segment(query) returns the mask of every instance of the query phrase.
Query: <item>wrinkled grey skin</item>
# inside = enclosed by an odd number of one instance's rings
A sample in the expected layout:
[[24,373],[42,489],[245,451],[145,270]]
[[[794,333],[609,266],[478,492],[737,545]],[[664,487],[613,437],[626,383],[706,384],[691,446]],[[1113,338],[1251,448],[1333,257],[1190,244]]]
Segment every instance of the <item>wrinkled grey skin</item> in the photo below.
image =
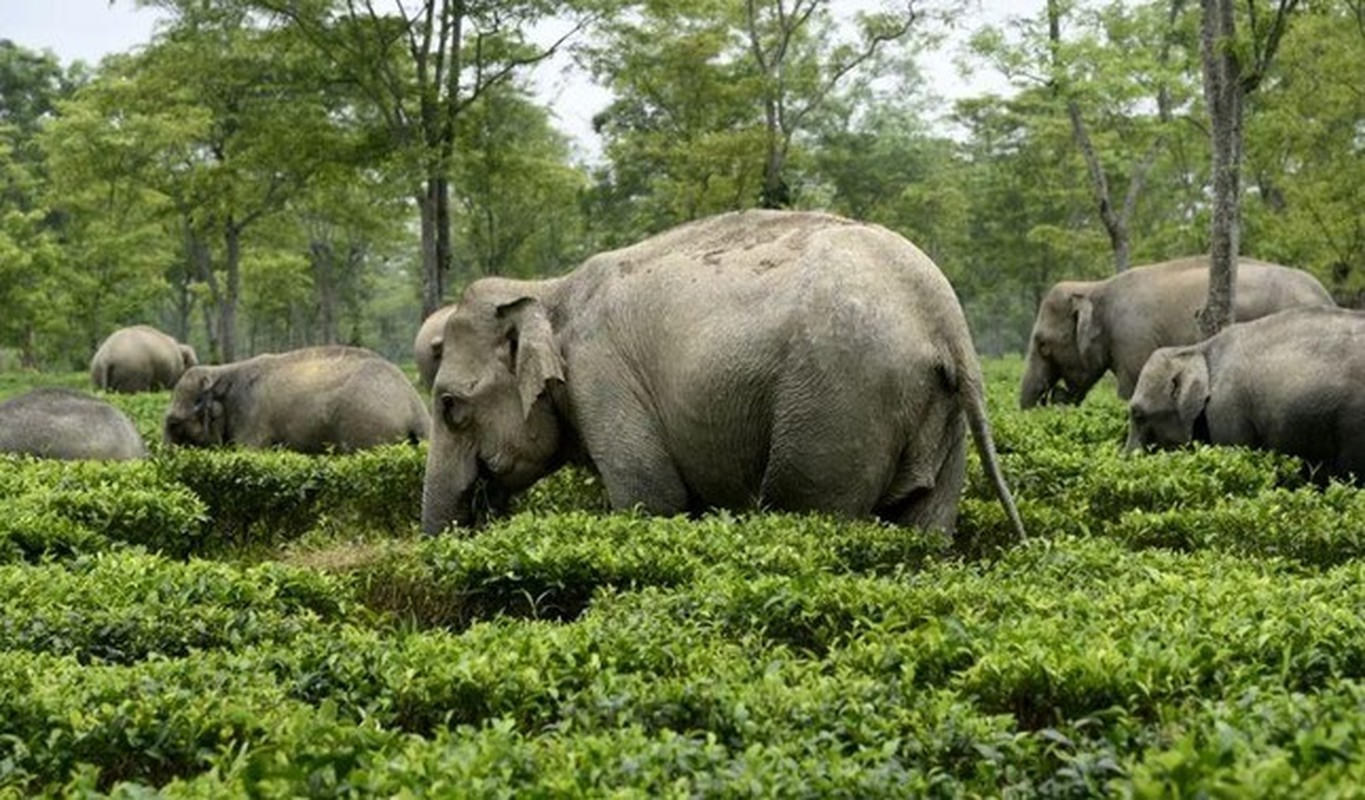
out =
[[434,311],[423,322],[415,338],[413,350],[422,388],[427,391],[431,389],[435,375],[440,363],[443,346],[443,332],[445,320],[455,310],[455,304],[450,304]]
[[443,356],[433,388],[433,430],[424,486],[423,527],[428,534],[474,520],[474,498],[487,495],[493,506],[568,461],[587,464],[600,475],[613,507],[667,515],[712,507],[773,509],[876,516],[896,523],[951,531],[964,478],[966,430],[971,429],[984,466],[1020,537],[1023,529],[998,467],[984,408],[980,370],[960,305],[940,270],[915,246],[885,229],[815,213],[748,211],[697,221],[621,250],[597,255],[566,276],[537,282],[487,278],[470,285],[445,324]]
[[103,341],[92,358],[90,366],[91,379],[96,388],[114,392],[129,393],[170,389],[186,369],[197,365],[198,360],[192,347],[180,343],[172,337],[151,326],[138,325],[117,330]]
[[1196,345],[1157,349],[1143,368],[1129,406],[1128,450],[1176,446],[1194,441],[1268,449],[1299,456],[1329,475],[1365,475],[1365,314],[1345,309],[1305,308],[1290,310],[1232,326]]
[[144,443],[133,422],[125,413],[102,399],[74,390],[59,388],[43,388],[31,391],[0,403],[0,452],[24,454],[40,457],[71,460],[126,460],[144,458],[147,453]]
[[206,446],[234,444],[254,448],[280,447],[306,453],[347,452],[388,443],[425,439],[430,427],[429,415],[414,387],[398,368],[371,351],[352,347],[331,346],[306,348],[279,354],[267,354],[220,366],[198,366],[188,370],[176,384],[165,419],[164,436],[168,444]]
[[[1114,371],[1119,397],[1128,400],[1149,354],[1159,347],[1192,344],[1200,340],[1196,315],[1207,299],[1208,257],[1195,257],[1137,267],[1103,281],[1058,283],[1044,296],[1035,319],[1019,397],[1023,410],[1050,401],[1078,404],[1107,371]],[[1335,305],[1329,294],[1313,276],[1300,270],[1244,258],[1238,261],[1235,320],[1249,321],[1290,307]]]

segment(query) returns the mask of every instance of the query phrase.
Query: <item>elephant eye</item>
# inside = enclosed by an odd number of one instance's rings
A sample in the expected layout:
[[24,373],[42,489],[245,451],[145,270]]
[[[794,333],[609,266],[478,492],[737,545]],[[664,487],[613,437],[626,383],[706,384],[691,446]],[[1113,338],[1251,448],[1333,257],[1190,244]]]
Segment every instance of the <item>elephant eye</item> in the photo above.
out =
[[472,410],[470,401],[450,393],[444,393],[439,396],[439,414],[449,428],[456,429],[466,426],[472,415]]

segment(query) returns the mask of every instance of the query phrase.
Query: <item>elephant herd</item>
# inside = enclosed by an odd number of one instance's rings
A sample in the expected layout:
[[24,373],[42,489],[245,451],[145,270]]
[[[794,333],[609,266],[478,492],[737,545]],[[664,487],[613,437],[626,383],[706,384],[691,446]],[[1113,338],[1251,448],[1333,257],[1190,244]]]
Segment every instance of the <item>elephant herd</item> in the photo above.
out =
[[1077,404],[1107,371],[1114,372],[1119,396],[1129,403],[1127,451],[1199,442],[1273,450],[1300,457],[1319,478],[1365,476],[1365,313],[1337,307],[1317,279],[1297,269],[1245,259],[1237,267],[1235,323],[1201,342],[1195,316],[1208,290],[1208,259],[1196,258],[1138,267],[1103,281],[1057,283],[1042,301],[1034,324],[1019,400],[1024,409],[1049,401]]
[[[117,330],[101,345],[92,361],[91,376],[98,389],[129,392],[171,387],[171,399],[164,418],[164,441],[172,445],[207,446],[234,445],[256,448],[281,447],[305,453],[346,452],[397,441],[417,442],[427,437],[431,422],[424,403],[402,370],[370,350],[343,346],[310,347],[279,354],[267,354],[218,366],[197,365],[191,349],[148,325]],[[142,458],[148,451],[132,421],[120,410],[100,397],[69,389],[37,389],[0,404],[0,451],[54,458],[116,460]]]
[[[566,463],[583,464],[598,474],[613,507],[673,515],[713,508],[760,508],[876,517],[893,523],[952,531],[964,482],[968,434],[1017,537],[1025,533],[997,459],[985,406],[981,370],[960,304],[941,270],[912,243],[881,227],[814,212],[745,211],[699,220],[618,250],[598,254],[563,276],[542,280],[480,279],[423,323],[413,345],[424,401],[401,370],[371,351],[352,347],[314,347],[215,366],[199,365],[192,349],[145,325],[119,330],[102,343],[91,362],[91,381],[102,391],[172,390],[163,433],[167,444],[283,447],[304,452],[347,451],[389,442],[428,440],[421,527],[432,534],[503,511],[510,497]],[[1317,280],[1297,270],[1248,260],[1239,267],[1237,319],[1246,320],[1201,343],[1193,319],[1207,288],[1207,260],[1191,259],[1134,269],[1103,282],[1058,284],[1040,303],[1021,389],[1021,406],[1079,400],[1110,369],[1130,407],[1129,448],[1203,440],[1282,449],[1344,473],[1365,468],[1364,316],[1336,308]],[[0,404],[0,450],[63,458],[139,458],[148,452],[128,417],[98,396],[44,388]]]

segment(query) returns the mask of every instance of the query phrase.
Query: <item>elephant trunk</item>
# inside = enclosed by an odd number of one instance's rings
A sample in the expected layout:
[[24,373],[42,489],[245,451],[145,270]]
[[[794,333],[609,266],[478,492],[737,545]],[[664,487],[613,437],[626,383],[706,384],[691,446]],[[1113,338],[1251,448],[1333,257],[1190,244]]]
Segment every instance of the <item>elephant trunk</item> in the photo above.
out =
[[433,434],[428,452],[423,488],[422,529],[426,535],[437,535],[453,522],[460,526],[469,526],[474,518],[473,500],[479,476],[477,453],[472,445],[454,443],[449,433],[442,430],[438,421],[433,426]]
[[1027,360],[1025,372],[1021,381],[1019,401],[1021,409],[1029,409],[1041,403],[1046,403],[1053,388],[1058,378],[1048,363],[1031,349]]

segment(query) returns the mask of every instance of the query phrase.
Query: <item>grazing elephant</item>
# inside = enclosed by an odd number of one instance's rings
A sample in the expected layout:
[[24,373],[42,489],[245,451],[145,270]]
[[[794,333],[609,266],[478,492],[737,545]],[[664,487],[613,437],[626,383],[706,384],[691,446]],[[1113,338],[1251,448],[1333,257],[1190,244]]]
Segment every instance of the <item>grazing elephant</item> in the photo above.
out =
[[431,421],[424,404],[407,377],[394,365],[367,349],[327,345],[261,356],[214,367],[197,366],[187,371],[176,385],[165,417],[164,438],[170,444],[204,446],[235,444],[255,448],[278,446],[301,452],[350,451],[403,440],[414,442],[427,437]]
[[[1026,409],[1049,400],[1078,404],[1109,369],[1115,373],[1119,397],[1128,400],[1149,355],[1158,347],[1191,344],[1200,340],[1196,316],[1207,298],[1209,258],[1200,256],[1134,268],[1102,281],[1057,283],[1042,300],[1034,324],[1020,392],[1020,407]],[[1238,263],[1235,320],[1246,321],[1297,306],[1334,306],[1331,296],[1313,276],[1300,270],[1243,258]]]
[[117,330],[104,340],[93,357],[90,366],[90,375],[95,387],[107,391],[130,393],[170,389],[185,370],[196,365],[198,361],[194,349],[151,326],[138,325]]
[[965,433],[970,428],[987,474],[1019,537],[1023,528],[998,466],[986,416],[980,368],[958,299],[940,270],[917,247],[883,228],[816,213],[747,211],[696,221],[620,250],[596,255],[567,275],[538,282],[488,278],[471,283],[444,325],[444,350],[433,388],[433,430],[424,483],[423,526],[427,534],[474,521],[480,496],[491,509],[567,461],[586,463],[600,475],[613,507],[666,515],[709,508],[762,508],[876,516],[896,523],[951,531],[964,481]]
[[1195,345],[1157,349],[1143,368],[1129,405],[1128,451],[1154,446],[1174,446],[1193,441],[1256,447],[1296,455],[1330,475],[1354,474],[1365,478],[1365,313],[1335,308],[1299,308],[1230,326],[1214,336]]
[[82,392],[61,388],[39,388],[0,403],[0,452],[26,454],[39,457],[72,460],[125,460],[144,458],[147,453],[144,443],[133,422],[124,412],[104,400]]
[[443,331],[445,320],[455,309],[455,305],[451,304],[436,310],[424,320],[414,340],[414,356],[423,389],[427,391],[431,389],[435,375],[440,363],[443,347]]

